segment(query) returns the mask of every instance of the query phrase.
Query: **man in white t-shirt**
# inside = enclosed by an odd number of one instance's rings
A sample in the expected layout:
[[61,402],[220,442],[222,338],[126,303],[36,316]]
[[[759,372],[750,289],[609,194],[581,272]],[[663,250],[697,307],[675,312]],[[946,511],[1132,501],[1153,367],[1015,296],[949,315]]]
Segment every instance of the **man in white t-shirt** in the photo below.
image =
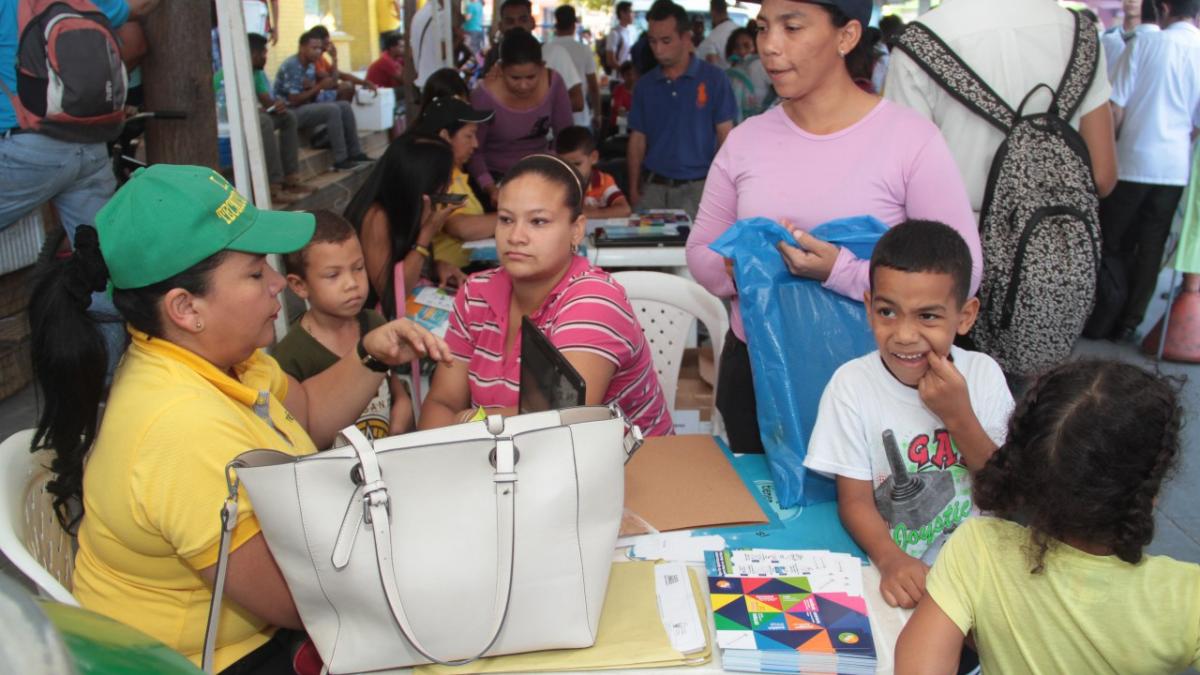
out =
[[968,333],[978,314],[979,300],[969,295],[972,261],[967,244],[955,230],[941,223],[910,220],[891,229],[878,241],[870,260],[870,289],[863,298],[878,350],[842,365],[824,391],[804,462],[807,468],[836,478],[839,516],[847,530],[881,572],[881,595],[890,606],[914,607],[924,593],[925,576],[944,539],[972,512],[971,474],[983,467],[1004,438],[1013,401],[1000,366],[987,355],[952,347],[954,337]]
[[1112,101],[1118,134],[1117,149],[1119,173],[1117,188],[1101,203],[1100,216],[1105,256],[1122,262],[1128,281],[1128,294],[1109,337],[1119,340],[1131,339],[1155,290],[1165,244],[1179,200],[1189,180],[1191,158],[1190,141],[1200,124],[1200,31],[1194,23],[1200,10],[1200,0],[1175,0],[1169,3],[1161,32],[1141,34],[1130,43],[1116,68],[1113,84]]
[[[935,33],[1015,111],[1030,91],[1043,82],[1055,88],[1061,81],[1072,52],[1075,28],[1073,15],[1053,0],[950,0],[920,17],[920,21]],[[977,217],[982,205],[988,174],[1004,134],[956,100],[942,88],[904,52],[893,49],[883,96],[912,108],[938,125],[959,167]],[[1105,196],[1116,182],[1115,144],[1108,100],[1111,89],[1101,60],[1092,84],[1071,123],[1078,128],[1088,147],[1099,194]],[[1044,112],[1050,97],[1040,91],[1031,101],[1025,112]]]
[[1155,32],[1159,30],[1157,22],[1157,11],[1153,0],[1146,2],[1139,0],[1122,0],[1123,22],[1104,31],[1101,38],[1106,60],[1106,70],[1111,81],[1115,74],[1115,68],[1128,43],[1138,35],[1147,32]]
[[448,66],[441,56],[440,39],[437,34],[434,14],[437,4],[437,0],[429,0],[414,14],[409,31],[414,38],[412,48],[415,55],[416,67],[415,83],[418,88],[423,87],[428,77],[438,70]]
[[623,0],[616,5],[617,25],[613,27],[606,39],[606,51],[609,70],[616,72],[622,63],[630,60],[632,47],[637,41],[640,35],[640,31],[633,23],[633,14],[631,1]]
[[709,34],[697,48],[696,56],[724,70],[728,69],[730,65],[726,59],[726,47],[730,36],[738,27],[736,23],[729,19],[725,0],[711,0],[710,5],[713,27]]
[[576,36],[577,16],[574,8],[569,5],[562,5],[555,9],[555,35],[548,43],[565,50],[579,75],[584,78],[586,85],[586,97],[584,109],[574,114],[575,124],[581,126],[599,128],[600,104],[600,91],[595,54],[590,48],[579,41]]

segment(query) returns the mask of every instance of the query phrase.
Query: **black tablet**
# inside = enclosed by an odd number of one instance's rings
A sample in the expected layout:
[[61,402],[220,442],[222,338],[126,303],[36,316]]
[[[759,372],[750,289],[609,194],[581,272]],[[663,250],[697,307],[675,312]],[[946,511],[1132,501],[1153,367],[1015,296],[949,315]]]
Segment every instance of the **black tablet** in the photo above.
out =
[[521,326],[519,408],[519,413],[533,413],[585,405],[586,386],[582,377],[549,340],[527,317],[523,317]]

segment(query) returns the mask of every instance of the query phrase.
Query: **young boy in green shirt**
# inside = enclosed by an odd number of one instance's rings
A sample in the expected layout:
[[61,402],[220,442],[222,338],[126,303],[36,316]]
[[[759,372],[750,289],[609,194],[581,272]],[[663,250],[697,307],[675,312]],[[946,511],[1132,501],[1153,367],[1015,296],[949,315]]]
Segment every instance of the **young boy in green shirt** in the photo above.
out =
[[[274,347],[274,356],[284,371],[301,381],[319,374],[355,348],[362,335],[386,321],[377,311],[363,308],[369,291],[362,248],[352,227],[342,216],[323,210],[315,212],[316,226],[312,239],[304,248],[284,257],[288,285],[295,294],[308,302],[309,308],[293,325],[285,338]],[[355,423],[368,437],[376,439],[407,432],[413,427],[413,407],[406,389],[394,374],[381,383],[378,393]]]

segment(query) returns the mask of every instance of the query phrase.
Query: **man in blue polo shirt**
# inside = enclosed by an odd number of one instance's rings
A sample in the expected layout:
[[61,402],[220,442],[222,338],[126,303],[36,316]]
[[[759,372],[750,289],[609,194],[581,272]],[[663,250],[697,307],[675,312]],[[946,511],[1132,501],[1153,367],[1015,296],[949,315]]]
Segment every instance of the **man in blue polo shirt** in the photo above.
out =
[[630,138],[628,143],[629,195],[631,203],[638,209],[672,208],[685,210],[694,218],[703,193],[705,178],[717,150],[732,128],[737,111],[736,102],[724,71],[693,56],[690,23],[686,11],[669,0],[658,0],[647,13],[649,43],[659,65],[639,79],[629,117]]

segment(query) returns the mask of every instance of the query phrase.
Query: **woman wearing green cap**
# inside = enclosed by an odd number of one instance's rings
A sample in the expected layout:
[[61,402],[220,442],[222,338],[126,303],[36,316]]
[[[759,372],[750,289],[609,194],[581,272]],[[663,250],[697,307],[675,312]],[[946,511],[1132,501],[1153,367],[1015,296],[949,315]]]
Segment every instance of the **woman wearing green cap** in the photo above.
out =
[[[387,365],[406,362],[420,354],[444,361],[450,352],[442,341],[407,320],[394,321],[364,335],[355,354],[302,384],[284,374],[263,348],[272,343],[284,280],[266,261],[266,254],[296,251],[311,238],[315,222],[310,214],[259,211],[214,171],[198,167],[157,165],[138,172],[97,215],[97,228],[80,227],[73,256],[44,270],[35,288],[31,311],[35,367],[46,400],[34,443],[55,448],[50,489],[64,527],[79,527],[73,592],[82,605],[146,632],[199,663],[219,542],[219,511],[226,492],[224,466],[247,449],[270,448],[301,456],[328,445],[342,426],[350,424],[379,387]],[[215,670],[231,673],[292,672],[285,631],[302,627],[289,591],[266,546],[251,507],[239,510],[226,586],[215,660]],[[115,305],[127,322],[132,341],[115,373],[102,422],[96,423],[105,372],[104,343],[86,312],[91,293],[110,285]]]

